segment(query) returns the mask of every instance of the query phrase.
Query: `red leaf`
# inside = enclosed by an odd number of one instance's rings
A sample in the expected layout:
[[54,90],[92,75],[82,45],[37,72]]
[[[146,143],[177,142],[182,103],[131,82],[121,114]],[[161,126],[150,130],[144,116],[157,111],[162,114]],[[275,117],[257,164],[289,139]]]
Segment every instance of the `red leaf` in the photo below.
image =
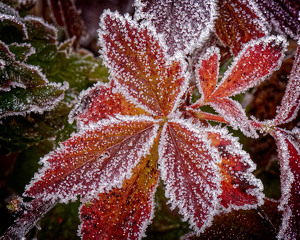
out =
[[220,53],[218,48],[213,47],[209,49],[208,49],[204,56],[202,57],[201,61],[196,67],[196,78],[199,79],[199,83],[200,85],[198,87],[201,93],[201,99],[204,100],[210,96],[215,89],[217,82],[218,82],[219,66]]
[[283,211],[283,218],[281,228],[278,235],[279,239],[300,239],[300,171],[300,144],[299,139],[300,133],[299,129],[295,129],[292,132],[278,128],[275,128],[272,134],[276,142],[280,159],[281,171],[281,183],[282,195],[280,204],[279,209]]
[[252,40],[260,38],[268,34],[266,26],[266,21],[262,15],[257,9],[257,6],[250,0],[243,1],[239,0],[223,0],[219,2],[219,17],[217,18],[215,27],[216,29],[216,33],[221,40],[227,45],[229,46],[233,54],[237,55],[241,49],[242,50],[244,44]]
[[219,203],[218,197],[221,195],[221,178],[217,164],[220,162],[220,158],[216,155],[215,151],[211,151],[208,141],[205,135],[201,135],[194,130],[199,127],[182,120],[173,120],[166,124],[163,130],[159,150],[159,169],[161,173],[161,177],[166,187],[166,195],[170,200],[172,208],[179,207],[179,211],[184,217],[185,221],[189,219],[189,223],[197,233],[202,232],[211,222],[214,216],[217,212],[217,207]]
[[273,122],[274,125],[278,125],[286,123],[291,121],[296,117],[300,107],[300,90],[299,92],[300,86],[300,45],[298,45],[297,51],[295,56],[295,60],[293,64],[293,67],[290,74],[288,83],[282,100],[281,105]]
[[86,124],[90,122],[96,122],[105,118],[107,119],[113,117],[117,115],[143,115],[147,114],[147,112],[128,101],[117,89],[113,81],[107,84],[99,83],[92,88],[82,93],[80,101],[72,111],[69,118],[73,121],[75,119],[82,122]]
[[226,72],[220,84],[213,94],[210,96],[210,100],[217,99],[234,95],[243,92],[252,87],[256,85],[260,82],[267,76],[279,67],[286,47],[286,43],[285,39],[279,36],[277,37],[272,36],[270,37],[262,38],[258,40],[251,41],[250,43],[246,44],[244,48],[235,59],[230,68]]
[[161,116],[162,115],[167,116],[176,108],[180,99],[187,87],[186,80],[189,78],[183,74],[185,68],[182,62],[178,61],[174,61],[168,62],[165,55],[165,49],[161,44],[152,27],[144,24],[140,26],[126,15],[124,18],[117,13],[113,13],[106,11],[102,16],[103,27],[99,33],[100,40],[103,46],[104,62],[111,70],[111,75],[117,80],[116,85],[121,87],[123,95],[142,108],[153,114]]
[[249,156],[246,152],[242,151],[242,147],[235,138],[230,137],[227,133],[219,130],[212,130],[208,133],[208,137],[211,141],[211,145],[217,149],[223,161],[217,165],[221,168],[222,186],[221,204],[226,208],[232,207],[235,209],[247,209],[251,206],[256,205],[261,205],[263,202],[263,194],[260,193],[263,189],[263,186],[260,181],[256,179],[252,173],[256,168],[255,164],[251,161]]
[[258,137],[258,136],[254,128],[252,127],[251,122],[246,115],[245,111],[242,107],[240,103],[229,98],[220,98],[219,100],[215,99],[209,103],[225,120],[229,122],[231,126],[235,129],[239,128],[246,136],[253,137]]
[[139,164],[133,169],[133,173],[130,179],[125,180],[122,188],[115,188],[108,192],[99,194],[99,199],[95,199],[88,203],[83,204],[80,210],[81,214],[82,224],[80,229],[84,239],[140,239],[144,233],[153,216],[154,208],[154,196],[158,182],[157,157],[158,159],[157,150],[158,139],[155,144],[156,151],[150,150],[151,154],[141,160]]
[[65,202],[76,199],[77,195],[81,195],[82,199],[89,199],[94,198],[95,194],[102,192],[116,186],[121,186],[124,179],[131,176],[131,170],[149,150],[153,143],[158,127],[153,119],[144,117],[124,117],[119,120],[115,119],[106,120],[93,125],[89,125],[87,129],[82,129],[80,133],[74,135],[69,139],[63,143],[61,147],[44,158],[41,162],[44,166],[27,187],[25,194],[27,196],[48,200]]
[[156,28],[158,33],[162,33],[166,43],[169,48],[167,52],[171,55],[175,55],[179,53],[191,53],[196,48],[200,48],[209,35],[210,30],[213,28],[213,23],[216,13],[216,8],[215,1],[201,0],[203,1],[191,0],[171,1],[163,0],[159,1],[151,0],[135,0],[136,11],[135,18],[139,20],[145,18],[151,21]]

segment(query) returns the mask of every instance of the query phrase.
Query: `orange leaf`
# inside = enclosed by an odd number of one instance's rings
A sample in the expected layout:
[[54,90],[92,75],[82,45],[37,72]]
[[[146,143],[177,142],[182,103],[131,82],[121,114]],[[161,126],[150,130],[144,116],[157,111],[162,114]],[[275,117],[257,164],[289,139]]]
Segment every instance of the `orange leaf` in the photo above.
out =
[[156,139],[154,146],[150,152],[152,153],[141,159],[140,163],[132,170],[133,173],[130,179],[124,181],[122,188],[115,188],[106,193],[99,194],[98,199],[93,199],[90,203],[86,203],[82,205],[80,210],[82,222],[81,228],[81,234],[83,235],[83,239],[100,239],[104,240],[115,239],[137,239],[144,234],[147,226],[153,217],[154,209],[154,196],[158,182],[158,171],[156,166],[158,157],[157,150],[158,139]]

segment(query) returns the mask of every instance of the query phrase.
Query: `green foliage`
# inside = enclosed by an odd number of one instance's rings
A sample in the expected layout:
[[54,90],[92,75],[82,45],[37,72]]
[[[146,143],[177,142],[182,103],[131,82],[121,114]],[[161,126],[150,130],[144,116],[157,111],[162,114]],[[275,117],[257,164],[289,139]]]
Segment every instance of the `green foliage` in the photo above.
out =
[[[28,16],[21,17],[16,10],[0,2],[0,11],[3,15],[0,22],[0,91],[0,117],[1,121],[0,134],[0,155],[9,154],[21,151],[35,144],[50,138],[59,138],[56,142],[66,139],[74,130],[74,126],[68,123],[68,115],[81,91],[89,87],[96,81],[107,81],[108,72],[102,65],[100,60],[85,52],[75,52],[72,47],[72,39],[63,43],[58,42],[56,28],[46,23],[40,18]],[[17,1],[5,1],[15,8],[30,9],[30,1],[26,1],[22,7]]]

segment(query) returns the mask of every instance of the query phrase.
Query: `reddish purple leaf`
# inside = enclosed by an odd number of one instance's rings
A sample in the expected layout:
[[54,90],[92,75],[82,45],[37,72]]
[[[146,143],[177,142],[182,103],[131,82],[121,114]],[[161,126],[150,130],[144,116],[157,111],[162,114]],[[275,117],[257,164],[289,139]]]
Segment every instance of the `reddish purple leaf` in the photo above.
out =
[[151,0],[135,0],[136,12],[135,17],[137,20],[144,19],[150,20],[157,30],[157,32],[162,34],[168,47],[169,47],[168,52],[171,56],[181,53],[191,53],[196,48],[200,48],[204,41],[208,38],[209,34],[213,27],[213,23],[216,13],[216,5],[214,0],[212,1],[204,0],[202,1],[192,0],[170,1],[164,0],[159,1]]
[[217,149],[223,161],[217,165],[221,168],[222,184],[221,204],[226,208],[243,209],[248,209],[254,205],[261,205],[263,202],[263,194],[261,194],[263,187],[260,181],[256,179],[252,173],[256,168],[255,164],[251,161],[249,156],[246,152],[242,151],[242,146],[238,143],[238,139],[230,137],[226,132],[219,130],[211,130],[208,134],[208,139],[211,140],[211,145]]
[[82,20],[80,14],[76,8],[74,0],[48,0],[48,4],[49,4],[52,11],[53,17],[56,24],[64,28],[69,38],[71,38],[75,36],[76,38],[74,42],[74,46],[76,47],[78,42],[80,38],[86,35],[84,22]]
[[219,68],[220,53],[218,48],[212,47],[208,49],[204,56],[202,57],[200,62],[199,63],[196,67],[196,79],[199,79],[199,85],[198,87],[200,91],[201,95],[201,99],[205,101],[212,93],[215,90],[217,82],[218,82]]
[[217,207],[219,203],[218,197],[221,195],[221,178],[217,164],[220,163],[220,159],[216,153],[212,151],[206,136],[198,134],[195,130],[199,127],[190,124],[182,120],[175,120],[166,124],[163,130],[159,150],[159,169],[161,172],[161,176],[166,186],[166,195],[170,200],[172,208],[179,207],[179,211],[184,217],[185,221],[189,219],[189,223],[197,233],[203,232],[206,227],[209,226],[214,216],[217,212]]
[[278,128],[275,128],[271,133],[275,139],[278,149],[278,153],[280,158],[281,174],[281,183],[282,195],[280,204],[279,209],[283,211],[283,218],[281,228],[278,235],[279,239],[300,239],[300,141],[299,143],[300,130],[295,128],[292,132]]
[[293,38],[296,39],[299,37],[300,31],[300,18],[299,20],[300,2],[297,0],[255,0],[258,6],[261,11],[265,16],[269,22],[273,25],[276,30]]

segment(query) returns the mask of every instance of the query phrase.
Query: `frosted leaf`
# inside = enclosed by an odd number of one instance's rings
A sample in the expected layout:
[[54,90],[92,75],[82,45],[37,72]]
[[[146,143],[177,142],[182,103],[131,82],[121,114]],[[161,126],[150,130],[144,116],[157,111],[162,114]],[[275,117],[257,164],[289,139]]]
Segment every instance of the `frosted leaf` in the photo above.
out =
[[45,22],[43,19],[36,17],[28,15],[23,20],[28,32],[28,37],[29,39],[40,40],[48,41],[52,43],[55,43],[57,39],[57,29],[53,26]]
[[131,178],[124,181],[122,188],[115,188],[106,193],[99,194],[98,198],[84,204],[80,207],[80,214],[82,222],[81,226],[79,230],[84,239],[140,239],[144,234],[147,226],[153,217],[154,211],[154,196],[158,182],[157,157],[157,145],[158,141],[157,138],[154,145],[154,149],[150,150],[150,154],[141,159],[140,163],[133,169]]
[[45,76],[38,67],[19,62],[15,59],[15,55],[9,50],[9,46],[7,46],[4,42],[0,41],[0,58],[3,62],[2,71],[2,75],[0,79],[0,90],[9,91],[13,87],[19,87],[24,88],[45,85],[43,84],[49,83]]
[[216,33],[223,43],[224,43],[230,47],[231,51],[236,56],[243,47],[243,45],[251,40],[260,38],[268,34],[268,30],[266,26],[267,22],[258,9],[255,3],[251,0],[224,0],[219,2],[219,16],[216,21]]
[[84,128],[79,132],[63,143],[60,148],[49,154],[41,160],[43,167],[27,187],[24,195],[39,198],[46,200],[65,202],[69,200],[75,200],[77,195],[81,195],[84,202],[93,198],[99,193],[114,187],[121,187],[124,180],[131,177],[131,170],[137,165],[141,158],[147,154],[152,145],[158,129],[157,121],[148,117],[121,117],[120,115],[119,119],[102,120],[95,124],[91,124]]
[[30,202],[31,203],[26,203],[21,206],[22,210],[20,217],[17,219],[15,221],[7,230],[1,238],[1,239],[5,240],[18,239],[25,239],[25,235],[34,227],[35,227],[38,222],[49,210],[55,206],[55,203],[54,203],[50,201],[44,201],[41,199],[35,199]]
[[279,68],[285,52],[287,44],[285,39],[279,36],[272,36],[270,37],[265,37],[258,40],[254,40],[244,45],[244,49],[240,52],[224,75],[224,76],[219,85],[214,92],[209,98],[220,98],[234,95],[245,91],[261,82],[263,79]]
[[31,112],[40,113],[40,114],[45,111],[49,111],[53,109],[64,97],[64,93],[69,87],[68,83],[63,84],[65,85],[54,83],[50,83],[44,85],[32,88],[25,88],[27,89],[19,88],[14,88],[9,91],[1,92],[0,97],[0,119],[7,116],[24,115]]
[[278,234],[278,239],[299,239],[300,235],[300,230],[299,226],[300,218],[300,144],[299,139],[300,133],[299,129],[294,129],[292,132],[278,128],[276,128],[271,132],[276,142],[278,150],[278,154],[280,159],[281,181],[281,188],[282,194],[280,202],[279,209],[283,211],[283,215],[282,224],[280,230]]
[[191,53],[196,48],[200,48],[204,42],[209,36],[209,34],[213,27],[213,23],[216,16],[216,5],[215,1],[210,1],[206,0],[202,1],[192,0],[183,0],[179,1],[163,0],[158,1],[150,0],[136,0],[135,3],[136,8],[135,19],[139,20],[144,19],[150,20],[152,24],[156,27],[158,33],[161,33],[164,38],[167,45],[169,47],[168,52],[171,56],[181,54]]
[[201,94],[201,99],[200,101],[204,100],[210,96],[215,89],[217,82],[218,82],[219,68],[220,53],[219,49],[215,47],[212,47],[207,50],[205,54],[200,60],[200,61],[196,67],[196,79],[198,79],[199,80],[198,85],[199,90]]
[[237,209],[250,209],[262,204],[264,195],[262,192],[263,186],[260,180],[255,178],[255,177],[252,173],[256,168],[256,166],[245,151],[242,150],[242,146],[239,144],[238,139],[229,135],[227,129],[209,128],[201,128],[199,131],[201,135],[207,135],[207,137],[210,141],[210,145],[216,149],[222,160],[223,161],[217,165],[220,167],[222,182],[222,192],[220,204],[228,210],[232,208]]
[[19,16],[18,12],[9,6],[1,2],[0,3],[0,26],[13,26],[17,28],[17,29],[21,31],[25,39],[28,37],[27,30],[25,25],[22,21],[21,17]]
[[113,79],[109,84],[104,84],[100,82],[93,87],[85,91],[81,92],[79,103],[74,107],[69,116],[71,122],[75,119],[85,124],[92,122],[96,122],[102,119],[116,116],[117,115],[143,115],[147,114],[143,109],[139,108],[125,99],[125,98],[118,90],[115,85]]
[[274,125],[277,125],[286,123],[291,121],[296,117],[299,110],[300,104],[300,45],[298,45],[297,51],[295,57],[295,58],[287,86],[282,100],[281,105],[274,120],[273,121]]
[[27,60],[28,56],[29,56],[34,53],[35,53],[35,49],[29,44],[27,43],[18,44],[20,43],[13,43],[8,45],[9,49],[14,55],[16,61],[23,62]]
[[240,103],[236,101],[229,98],[222,98],[218,100],[216,98],[215,100],[209,103],[209,105],[213,107],[225,120],[229,122],[231,126],[235,129],[240,129],[246,136],[253,137],[258,137],[258,136],[255,130],[251,125],[251,122],[246,115],[245,111],[242,107]]
[[205,134],[200,135],[196,130],[199,126],[193,125],[187,121],[181,120],[172,120],[165,124],[159,146],[159,168],[163,182],[166,186],[166,195],[170,200],[172,208],[178,207],[180,212],[184,217],[184,221],[189,220],[190,225],[198,234],[211,224],[213,217],[217,212],[217,208],[219,203],[219,197],[221,194],[221,178],[218,166],[222,161],[214,149],[209,146],[209,142]]
[[254,0],[259,8],[266,18],[273,26],[277,31],[283,34],[290,36],[291,38],[298,39],[300,32],[300,18],[299,20],[300,2],[297,0]]
[[100,43],[102,46],[102,54],[106,65],[110,70],[111,76],[116,80],[116,84],[121,90],[123,95],[132,102],[151,113],[157,115],[168,115],[175,110],[178,105],[180,99],[187,87],[187,81],[188,77],[187,73],[183,74],[185,71],[185,64],[181,61],[174,61],[168,62],[165,55],[165,49],[157,37],[154,29],[147,23],[140,25],[127,15],[123,17],[117,13],[113,13],[106,11],[102,14],[101,21],[101,28],[99,32]]

